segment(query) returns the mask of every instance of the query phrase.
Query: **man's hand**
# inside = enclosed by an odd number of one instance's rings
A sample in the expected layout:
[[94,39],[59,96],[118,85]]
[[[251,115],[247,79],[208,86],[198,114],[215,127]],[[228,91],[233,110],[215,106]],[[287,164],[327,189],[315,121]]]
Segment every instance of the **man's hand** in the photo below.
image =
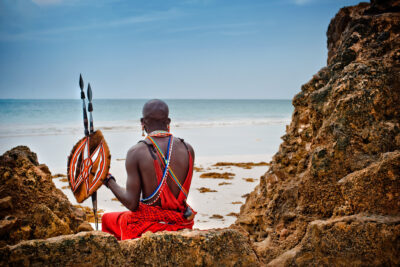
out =
[[116,181],[115,177],[110,173],[109,172],[106,178],[106,179],[103,180],[103,184],[108,188],[109,188],[109,185],[108,184],[110,180],[114,180],[114,182]]

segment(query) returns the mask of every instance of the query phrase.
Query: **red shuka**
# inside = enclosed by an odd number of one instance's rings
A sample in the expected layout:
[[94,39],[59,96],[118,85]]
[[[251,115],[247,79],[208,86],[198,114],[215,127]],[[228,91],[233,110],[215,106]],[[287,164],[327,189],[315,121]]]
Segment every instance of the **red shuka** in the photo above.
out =
[[[151,206],[140,203],[138,209],[135,211],[115,212],[102,214],[102,231],[112,234],[119,240],[131,239],[139,237],[144,233],[148,231],[154,232],[163,231],[175,231],[186,228],[188,229],[192,229],[194,223],[193,219],[189,221],[184,218],[183,213],[186,208],[184,202],[186,198],[181,190],[177,199],[170,190],[166,182],[160,196],[161,202],[161,207],[157,206]],[[192,178],[193,162],[191,154],[188,150],[189,158],[189,168],[187,176],[183,185],[183,187],[188,193]],[[155,158],[154,163],[158,184],[161,181],[163,173],[158,161]]]

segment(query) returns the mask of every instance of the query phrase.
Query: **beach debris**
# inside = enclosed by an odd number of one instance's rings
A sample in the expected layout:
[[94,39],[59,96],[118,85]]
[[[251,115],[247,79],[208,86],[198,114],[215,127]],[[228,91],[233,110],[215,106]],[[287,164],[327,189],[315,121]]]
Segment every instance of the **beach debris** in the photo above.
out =
[[239,163],[231,162],[218,162],[212,166],[218,167],[231,166],[233,166],[238,167],[246,169],[250,169],[254,167],[263,166],[269,166],[270,164],[271,163],[263,162],[264,161],[256,163],[252,162],[243,162]]
[[218,184],[219,186],[226,185],[230,185],[233,183],[227,182],[222,182]]
[[94,230],[92,226],[91,226],[89,222],[84,222],[78,226],[78,232],[85,232],[92,231]]
[[254,182],[257,180],[253,178],[243,178],[243,180],[245,180],[247,182]]
[[238,217],[239,215],[239,213],[237,213],[231,212],[226,215],[227,216]]
[[[85,213],[86,217],[86,221],[91,223],[95,223],[94,213],[93,212],[91,208],[89,207],[84,206],[80,205],[75,205],[73,206],[81,210]],[[103,209],[98,209],[96,215],[98,219],[99,222],[101,222],[101,218],[104,211]]]
[[63,177],[67,177],[67,175],[65,174],[58,173],[53,175],[52,174],[52,179],[60,178]]
[[200,193],[213,192],[217,192],[217,190],[209,189],[211,188],[202,187],[201,188],[197,188],[197,189]]
[[123,158],[120,158],[116,159],[116,161],[125,161],[127,159]]
[[212,214],[214,215],[210,216],[210,219],[222,219],[225,218],[221,215],[217,214]]
[[239,201],[233,201],[235,202],[231,202],[231,204],[243,204],[243,202]]
[[64,189],[69,189],[71,187],[68,185],[64,186],[62,186],[61,189],[66,190]]
[[234,177],[235,175],[234,173],[226,172],[222,173],[212,172],[207,172],[209,173],[204,173],[200,175],[200,178],[204,178],[221,179],[233,179],[233,175]]
[[244,198],[247,198],[249,195],[249,193],[245,194],[240,197]]
[[200,167],[195,167],[197,166],[193,167],[193,170],[196,172],[204,172],[204,168]]
[[68,182],[69,181],[68,178],[64,177],[59,180],[62,182]]
[[110,200],[114,201],[120,201],[115,197]]

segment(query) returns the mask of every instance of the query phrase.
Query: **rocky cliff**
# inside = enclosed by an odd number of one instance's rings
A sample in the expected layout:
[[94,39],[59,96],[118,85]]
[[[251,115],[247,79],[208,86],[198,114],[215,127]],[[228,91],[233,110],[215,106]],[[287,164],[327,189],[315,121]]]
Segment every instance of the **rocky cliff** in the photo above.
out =
[[259,266],[259,262],[247,239],[237,231],[230,229],[199,231],[191,231],[187,230],[176,232],[146,233],[140,239],[127,240],[119,242],[111,235],[96,231],[56,237],[45,240],[36,240],[24,241],[16,245],[0,248],[0,265],[17,266]]
[[273,158],[270,168],[242,207],[236,225],[249,233],[257,253],[264,263],[294,265],[325,265],[329,264],[348,265],[400,265],[400,1],[384,1],[372,0],[371,4],[365,3],[341,9],[331,22],[327,31],[328,43],[328,63],[310,81],[302,86],[300,92],[292,99],[295,109],[279,150]]
[[14,244],[22,240],[46,238],[62,235],[75,233],[79,231],[79,227],[88,229],[84,222],[86,218],[84,213],[80,210],[72,206],[66,196],[58,189],[54,185],[51,174],[46,165],[38,163],[36,154],[30,151],[28,147],[23,146],[19,146],[7,152],[0,157],[0,247],[6,244]]

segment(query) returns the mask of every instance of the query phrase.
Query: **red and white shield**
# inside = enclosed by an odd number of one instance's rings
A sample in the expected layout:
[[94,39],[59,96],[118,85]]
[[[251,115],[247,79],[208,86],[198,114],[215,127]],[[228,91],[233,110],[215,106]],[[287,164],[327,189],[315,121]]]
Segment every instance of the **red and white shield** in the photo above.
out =
[[102,184],[102,182],[106,177],[108,173],[110,165],[110,156],[108,147],[100,131],[99,130],[89,136],[85,137],[78,142],[74,147],[69,158],[68,165],[68,177],[71,189],[79,203],[91,196]]

